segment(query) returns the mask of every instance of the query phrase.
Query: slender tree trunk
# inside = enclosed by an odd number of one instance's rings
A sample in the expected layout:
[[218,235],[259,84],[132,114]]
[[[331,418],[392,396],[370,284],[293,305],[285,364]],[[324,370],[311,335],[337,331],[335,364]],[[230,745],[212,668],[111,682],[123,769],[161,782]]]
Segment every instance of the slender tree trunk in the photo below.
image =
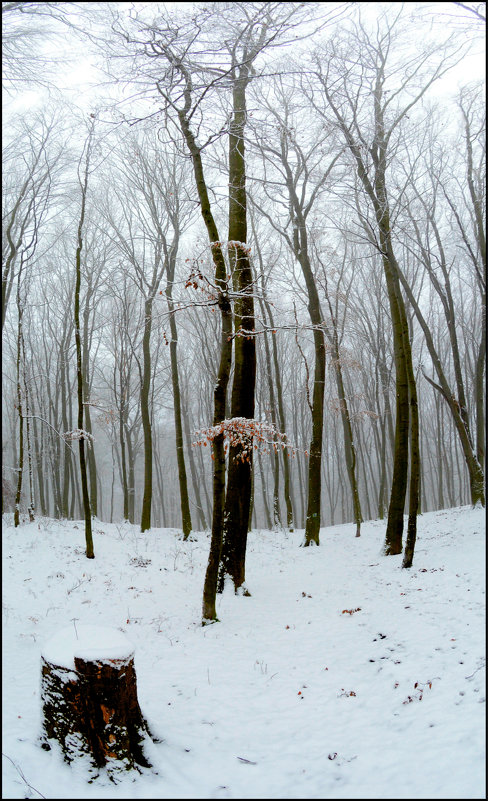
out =
[[16,373],[17,401],[17,406],[19,426],[19,454],[17,472],[17,483],[14,510],[14,526],[18,527],[20,523],[20,505],[22,490],[24,466],[24,422],[23,405],[21,381],[21,358],[22,350],[21,346],[22,338],[22,323],[23,309],[20,300],[20,274],[18,278],[17,301],[18,319],[17,338]]
[[[287,527],[289,531],[293,531],[294,527],[294,519],[291,486],[290,470],[288,453],[284,450],[282,451],[283,473],[284,495],[286,510]],[[272,337],[272,343],[273,361],[275,372],[276,391],[278,407],[279,427],[280,431],[284,433],[287,431],[284,407],[282,383],[279,365],[277,345],[275,337]],[[269,318],[272,329],[274,329],[274,323],[270,308],[268,303],[266,303]]]
[[258,463],[261,482],[263,503],[265,522],[266,528],[271,531],[272,524],[268,501],[267,494],[267,490],[263,467],[261,454],[258,451],[257,458]]
[[[29,486],[29,496],[28,513],[30,522],[34,522],[34,512],[35,508],[33,479],[32,458],[32,451],[30,429],[30,424],[29,420],[30,416],[29,411],[29,395],[25,372],[24,373],[24,390],[26,414],[26,432]],[[23,362],[25,366],[25,345],[22,337],[22,348]]]
[[476,451],[477,459],[484,473],[485,471],[485,414],[484,391],[484,379],[486,356],[486,296],[482,296],[482,308],[481,339],[479,345],[475,368],[475,397],[476,431]]
[[282,159],[286,172],[286,181],[292,212],[293,236],[293,250],[302,270],[307,291],[309,316],[313,327],[314,353],[314,374],[312,400],[312,431],[308,464],[308,493],[304,540],[302,546],[320,545],[319,537],[321,514],[321,469],[322,453],[326,360],[325,335],[323,325],[323,317],[315,279],[309,257],[308,238],[305,219],[301,205],[297,196],[292,173],[284,155],[286,151],[284,142],[282,138]]
[[121,406],[119,412],[119,438],[121,454],[120,456],[121,478],[123,497],[123,520],[129,520],[129,500],[127,478],[127,471],[125,450],[124,427],[123,401],[121,397]]
[[48,516],[48,508],[46,502],[46,495],[45,491],[43,462],[44,442],[42,426],[40,432],[41,439],[39,442],[37,425],[35,415],[33,418],[33,433],[34,451],[38,489],[40,510],[42,516]]
[[[383,100],[384,66],[385,60],[383,54],[378,50],[379,59],[373,96],[375,125],[374,141],[371,150],[373,165],[373,180],[371,180],[360,150],[354,139],[350,129],[335,106],[325,85],[324,89],[328,100],[338,120],[348,145],[355,158],[358,176],[374,210],[378,233],[378,237],[389,301],[392,324],[396,380],[396,416],[393,473],[384,550],[386,555],[401,554],[409,458],[410,399],[414,394],[410,376],[411,356],[407,320],[404,303],[399,287],[399,269],[393,250],[391,239],[391,227],[386,184],[387,149],[389,136],[385,129]],[[410,509],[417,509],[418,503],[412,496]],[[414,482],[413,488],[418,490],[418,483]],[[418,441],[415,446],[418,452]],[[411,391],[409,395],[409,382]]]
[[[276,448],[271,455],[273,472],[273,525],[276,529],[281,527],[280,501],[279,462],[279,457],[278,448]],[[278,428],[274,393],[274,389],[270,351],[267,332],[263,333],[266,368],[266,374],[268,386],[271,421],[275,429]],[[264,303],[261,301],[261,309],[264,319],[266,319]]]
[[86,557],[90,559],[94,558],[91,518],[91,512],[88,488],[85,448],[84,419],[84,396],[81,335],[80,326],[80,296],[81,274],[81,253],[83,245],[83,229],[88,181],[90,158],[91,142],[93,131],[92,126],[87,142],[87,149],[83,184],[82,185],[82,198],[81,211],[78,229],[76,257],[76,277],[74,301],[74,316],[77,372],[78,427],[80,431],[79,448],[80,467],[85,525]]
[[[72,428],[72,420],[68,420],[68,397],[70,394],[68,385],[68,348],[67,337],[69,336],[65,328],[66,337],[61,340],[59,353],[60,363],[61,409],[61,415],[63,431],[66,432]],[[63,472],[62,495],[62,515],[67,519],[71,517],[69,500],[71,464],[71,453],[69,449],[65,447],[63,453]],[[74,484],[72,487],[72,494],[74,497]]]
[[191,438],[190,427],[186,405],[184,399],[181,408],[181,412],[183,424],[188,450],[188,459],[190,467],[190,471],[195,499],[200,530],[207,530],[207,523],[205,511],[202,505],[202,501],[200,491],[200,481],[202,484],[204,492],[206,491],[205,482],[202,474],[199,481],[197,475],[197,471],[191,445]]
[[128,519],[131,524],[134,524],[135,520],[135,456],[133,448],[129,426],[125,423],[125,439],[127,447],[127,475],[128,497]]
[[410,460],[410,474],[409,507],[407,531],[407,537],[403,559],[402,568],[408,568],[412,567],[417,531],[417,517],[419,509],[420,487],[420,435],[418,411],[418,401],[416,384],[410,349],[410,355],[407,361],[411,424],[411,434],[410,443],[411,447]]
[[332,355],[339,399],[341,418],[343,429],[345,457],[347,473],[350,484],[354,518],[356,526],[356,537],[360,537],[360,529],[362,521],[362,515],[356,473],[356,454],[350,417],[349,407],[346,396],[341,366],[337,333],[334,319],[333,348]]
[[[90,283],[85,300],[85,308],[83,314],[83,346],[82,353],[84,386],[87,388],[87,394],[90,394],[89,339],[89,328],[90,302],[93,294],[93,290]],[[89,471],[90,498],[91,512],[93,517],[98,517],[97,475],[95,450],[93,446],[89,448],[87,456]],[[85,416],[85,424],[87,432],[91,434],[92,430],[90,407],[87,403],[84,410]]]
[[144,437],[144,485],[141,518],[141,533],[151,528],[152,481],[153,453],[152,436],[149,401],[151,374],[151,363],[150,342],[152,322],[152,297],[146,299],[144,307],[144,329],[142,346],[143,352],[143,365],[140,396],[141,410],[141,415]]
[[177,462],[180,493],[180,499],[183,539],[187,541],[192,529],[192,525],[189,501],[186,468],[185,462],[179,377],[178,369],[177,352],[178,339],[176,322],[174,314],[174,307],[172,293],[175,269],[175,255],[172,254],[168,261],[167,270],[166,296],[168,305],[171,337],[170,344],[170,355],[173,396]]
[[400,271],[399,277],[409,301],[414,311],[425,336],[425,341],[440,383],[438,384],[424,374],[424,376],[429,382],[445,399],[451,412],[461,444],[469,476],[471,502],[473,506],[478,502],[485,506],[484,485],[484,473],[474,451],[469,431],[463,419],[458,401],[453,397],[438,355],[429,326],[422,313],[408,283]]
[[[278,422],[272,418],[273,423],[283,433],[287,432],[283,396],[283,392],[276,337],[272,336],[271,340],[274,371],[274,382],[271,364],[268,368],[270,395],[270,402],[272,411],[276,419],[276,413],[274,399],[274,389],[276,389],[276,399]],[[293,510],[291,494],[290,473],[287,450],[282,450],[283,478],[283,491],[286,510],[286,524],[289,531],[293,531]],[[272,331],[276,330],[273,317],[271,306],[266,297],[264,281],[264,265],[257,235],[253,223],[253,215],[251,221],[257,255],[259,260],[262,291],[261,309],[264,321],[268,320]]]

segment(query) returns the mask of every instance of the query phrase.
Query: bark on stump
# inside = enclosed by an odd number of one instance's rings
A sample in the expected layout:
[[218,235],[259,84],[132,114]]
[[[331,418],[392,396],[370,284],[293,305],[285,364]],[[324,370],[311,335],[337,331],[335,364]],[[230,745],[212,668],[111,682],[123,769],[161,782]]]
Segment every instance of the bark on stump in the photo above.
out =
[[78,626],[76,638],[74,629],[65,629],[46,644],[41,657],[42,670],[41,693],[43,708],[43,724],[42,743],[44,748],[50,749],[49,740],[56,740],[60,745],[65,759],[70,763],[79,758],[88,758],[92,775],[96,774],[96,768],[105,767],[112,779],[128,770],[151,766],[144,753],[144,740],[151,736],[138,702],[133,647],[119,631],[103,627]]

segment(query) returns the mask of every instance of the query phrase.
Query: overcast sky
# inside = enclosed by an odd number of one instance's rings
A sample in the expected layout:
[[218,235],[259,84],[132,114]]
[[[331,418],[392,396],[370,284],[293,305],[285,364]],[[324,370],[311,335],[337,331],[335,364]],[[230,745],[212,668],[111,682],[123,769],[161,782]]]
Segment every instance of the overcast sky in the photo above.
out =
[[[435,3],[406,3],[405,6],[416,26],[420,36],[429,37],[437,28],[440,35],[444,36],[448,25],[458,32],[460,43],[467,38],[471,40],[471,52],[448,75],[436,83],[436,96],[455,94],[459,85],[485,77],[485,43],[483,23],[453,2]],[[57,28],[61,28],[61,38],[46,46],[46,53],[58,62],[59,68],[53,81],[70,102],[84,111],[90,111],[96,103],[96,98],[105,95],[107,90],[101,86],[105,79],[96,66],[99,57],[93,44],[88,40],[82,41],[80,36],[58,23]],[[25,88],[11,95],[4,92],[5,110],[15,112],[41,105],[50,98],[47,90]],[[360,2],[361,14],[373,20],[386,7],[398,7],[400,3],[376,3]],[[149,4],[152,13],[155,3],[107,3],[106,5],[146,8]],[[184,6],[191,13],[192,3],[166,3],[167,7]],[[77,15],[73,15],[74,22],[83,26],[83,20]],[[26,18],[29,25],[36,25],[36,17]],[[89,5],[98,6],[99,4],[83,4],[86,13]],[[63,64],[63,58],[69,62]]]

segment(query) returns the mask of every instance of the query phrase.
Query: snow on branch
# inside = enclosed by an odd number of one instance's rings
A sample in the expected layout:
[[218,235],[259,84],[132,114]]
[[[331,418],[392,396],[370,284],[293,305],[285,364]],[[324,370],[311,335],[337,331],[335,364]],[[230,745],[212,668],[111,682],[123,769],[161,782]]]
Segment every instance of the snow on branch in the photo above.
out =
[[[277,430],[273,424],[251,418],[236,417],[227,419],[214,426],[193,432],[198,439],[191,446],[206,446],[218,436],[223,435],[226,441],[224,449],[226,453],[229,447],[239,447],[240,451],[237,458],[247,462],[253,449],[263,453],[278,452],[279,449],[283,450],[288,449],[293,458],[298,450],[288,442],[287,435]],[[306,450],[304,455],[309,455]]]
[[81,439],[85,440],[90,443],[94,443],[94,438],[92,434],[82,429],[77,428],[70,431],[65,432],[62,436],[67,441],[81,440]]
[[244,255],[250,255],[252,249],[251,246],[246,243],[236,240],[230,240],[228,241],[221,241],[211,242],[210,245],[211,248],[222,248],[226,246],[228,248],[232,248],[236,250],[240,250]]

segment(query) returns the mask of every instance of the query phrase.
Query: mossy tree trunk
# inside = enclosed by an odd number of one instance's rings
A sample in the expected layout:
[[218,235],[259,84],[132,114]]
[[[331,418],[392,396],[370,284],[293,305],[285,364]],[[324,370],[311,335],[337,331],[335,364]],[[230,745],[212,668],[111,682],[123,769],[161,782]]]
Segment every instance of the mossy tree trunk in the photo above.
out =
[[[234,311],[234,329],[237,334],[241,330],[253,332],[255,327],[253,289],[254,282],[247,243],[247,206],[244,135],[246,120],[246,89],[249,77],[248,53],[244,56],[243,61],[235,70],[233,77],[233,112],[229,135],[229,222],[228,237],[229,261],[233,278],[233,286],[236,296]],[[243,456],[243,446],[238,445],[229,447],[229,460],[225,510],[224,530],[218,590],[222,590],[226,574],[231,577],[236,591],[245,583],[245,559],[251,500],[252,468],[252,451]],[[254,418],[254,402],[256,367],[255,337],[251,335],[236,335],[234,349],[234,374],[231,398],[231,417]]]
[[[216,425],[225,419],[227,390],[232,360],[232,310],[227,288],[227,270],[217,226],[213,216],[203,169],[201,150],[191,129],[190,116],[192,105],[192,84],[190,74],[179,61],[177,65],[184,82],[184,107],[178,111],[179,124],[192,160],[196,190],[199,198],[201,215],[207,231],[215,273],[215,283],[218,295],[217,304],[220,311],[221,321],[220,356],[214,392],[214,409],[213,424]],[[223,433],[213,439],[212,446],[213,468],[213,504],[211,540],[203,591],[202,610],[202,620],[203,624],[217,620],[216,607],[216,594],[224,525],[225,483],[226,466]],[[167,50],[167,57],[174,64],[174,56]]]

